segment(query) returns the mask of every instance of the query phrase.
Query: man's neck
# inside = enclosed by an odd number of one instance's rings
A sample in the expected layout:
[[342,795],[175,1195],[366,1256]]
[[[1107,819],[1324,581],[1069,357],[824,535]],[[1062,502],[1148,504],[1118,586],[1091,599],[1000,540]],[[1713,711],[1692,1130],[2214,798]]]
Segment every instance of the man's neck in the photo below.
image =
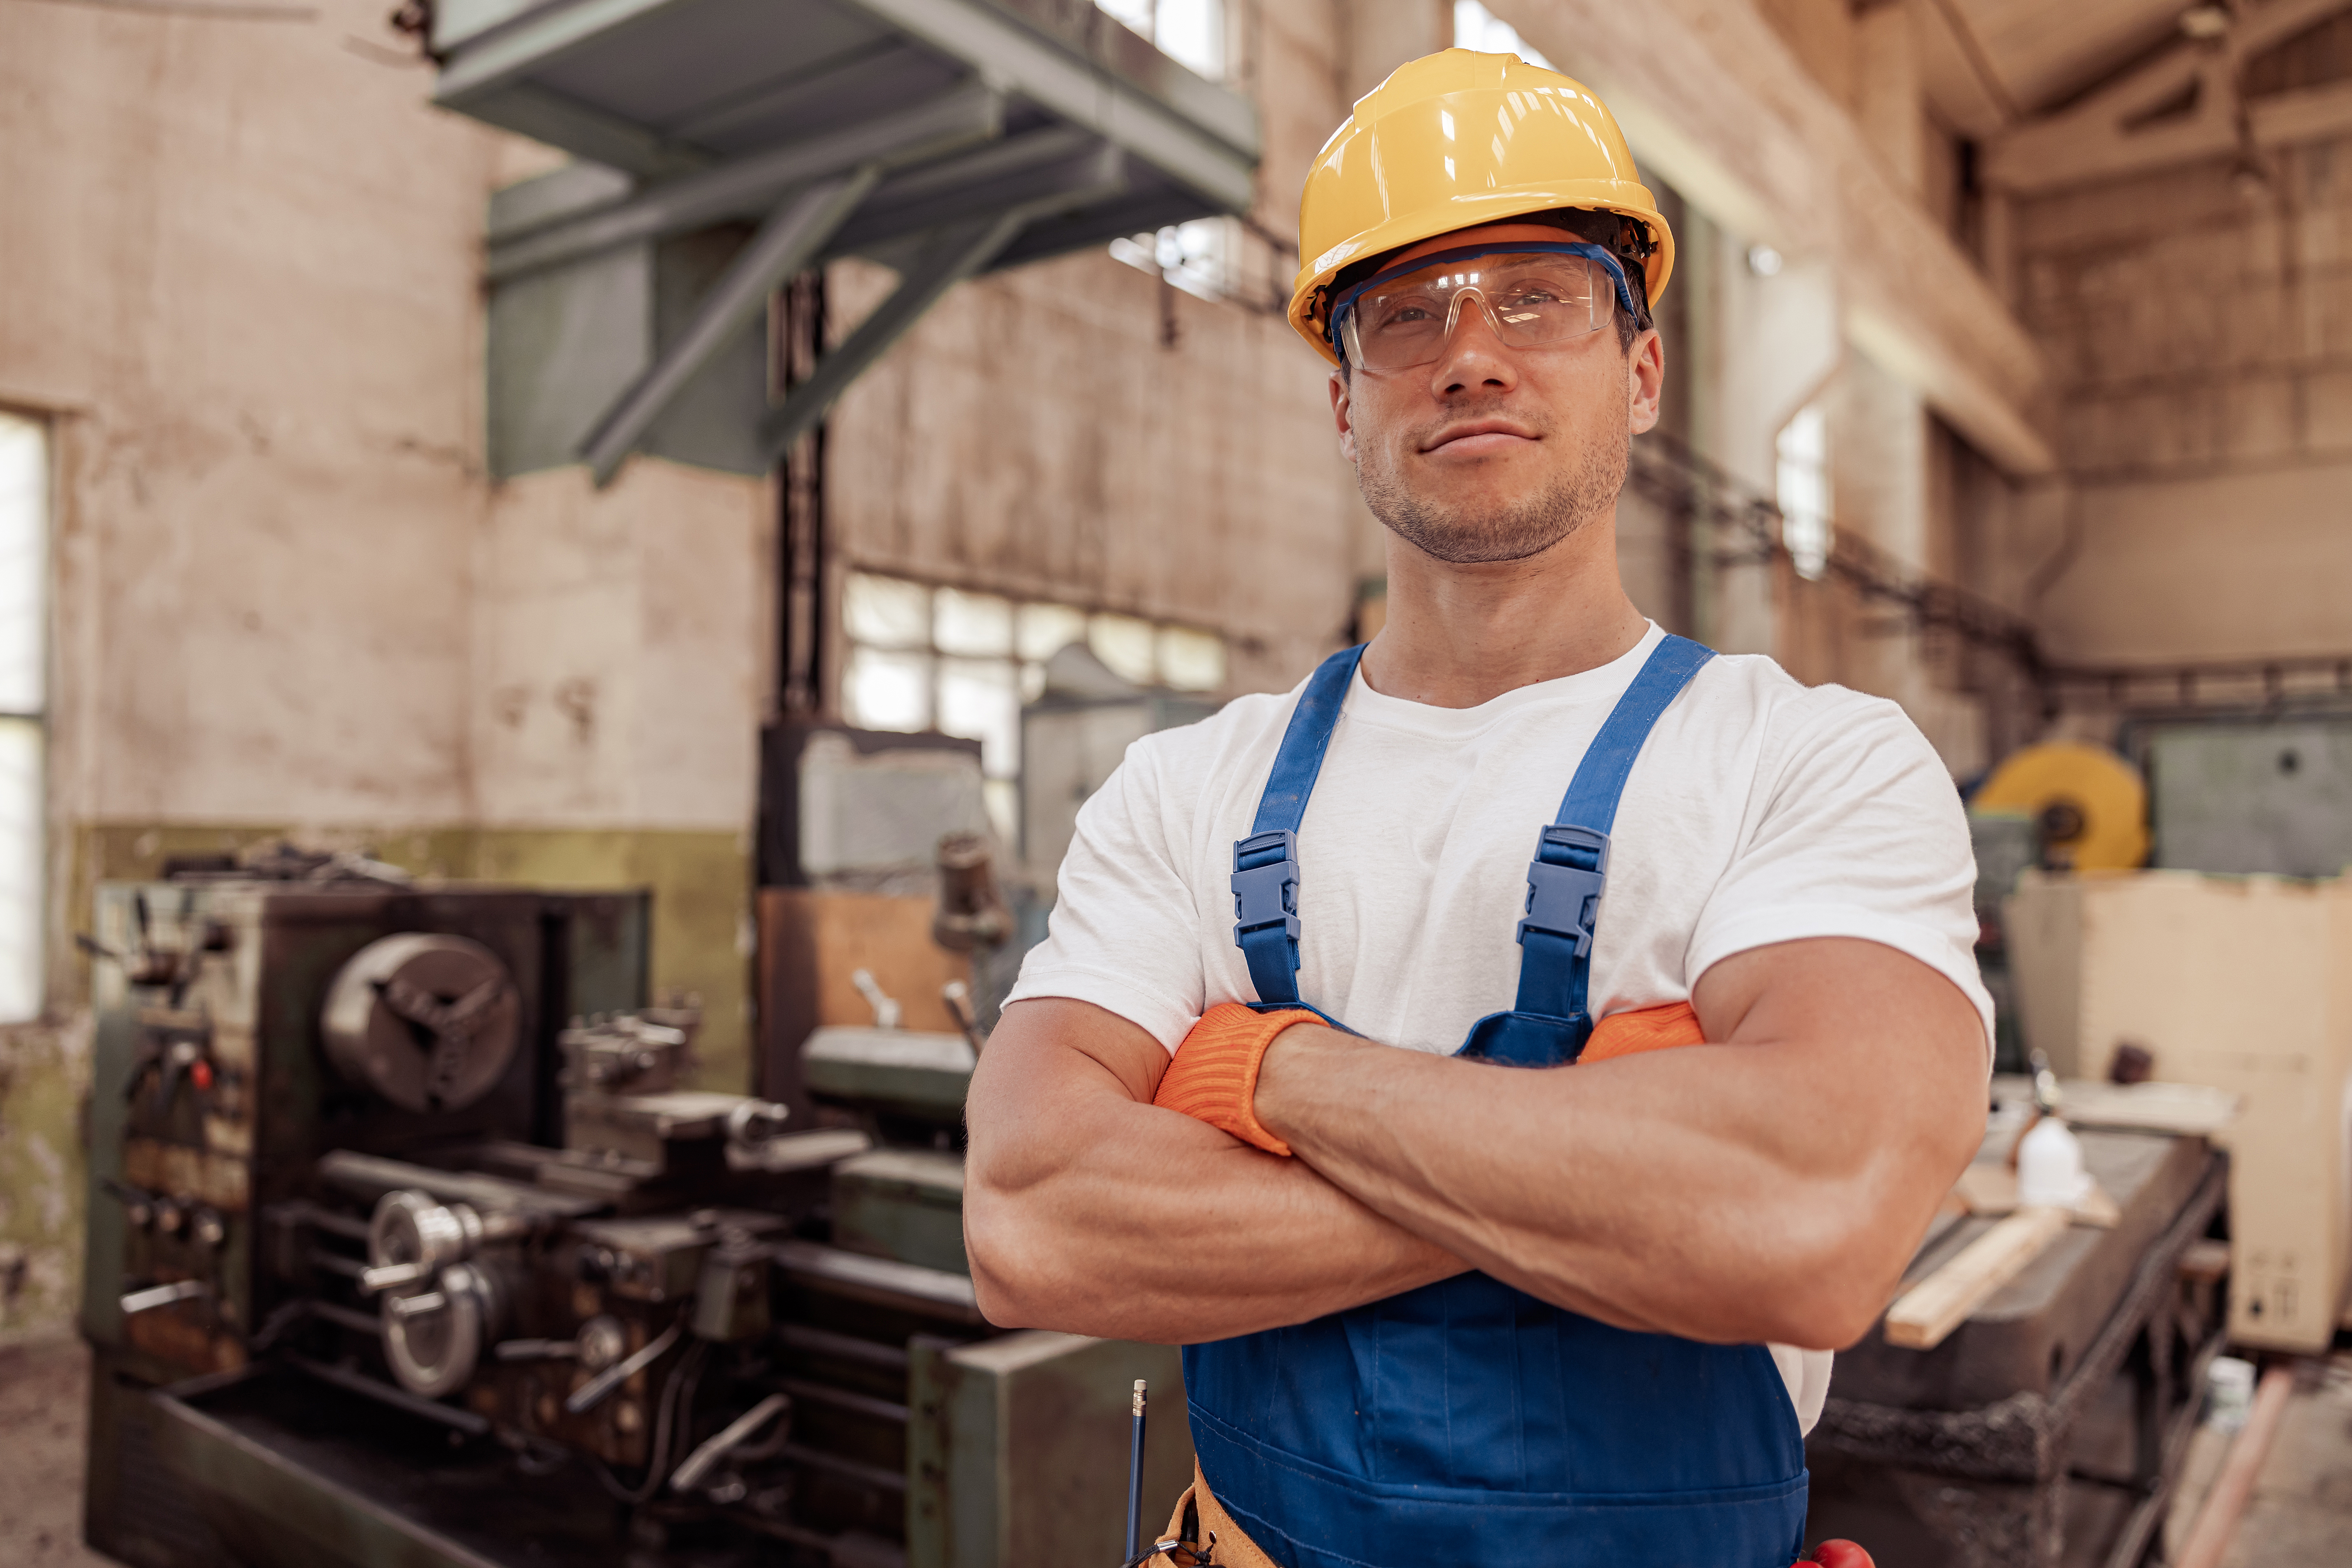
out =
[[1361,662],[1366,683],[1382,694],[1441,708],[1472,708],[1520,687],[1597,668],[1632,650],[1647,630],[1645,618],[1624,593],[1617,569],[1613,515],[1586,523],[1545,552],[1520,561],[1464,564],[1444,563],[1393,534],[1388,540],[1387,620]]

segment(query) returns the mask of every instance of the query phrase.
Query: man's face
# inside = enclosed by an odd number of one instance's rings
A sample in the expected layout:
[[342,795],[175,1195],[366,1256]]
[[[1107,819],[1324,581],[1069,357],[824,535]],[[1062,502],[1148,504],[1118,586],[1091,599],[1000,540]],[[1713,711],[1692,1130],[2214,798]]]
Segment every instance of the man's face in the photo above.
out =
[[[1625,352],[1613,321],[1600,331],[1532,348],[1510,348],[1497,338],[1485,313],[1465,300],[1454,331],[1434,362],[1382,374],[1355,367],[1351,377],[1331,376],[1333,405],[1344,454],[1356,467],[1366,503],[1391,531],[1436,559],[1459,563],[1518,560],[1539,553],[1593,520],[1609,517],[1625,477],[1630,437],[1655,425],[1664,357],[1655,332],[1645,330]],[[1402,252],[1391,265],[1466,246],[1519,240],[1555,244],[1572,237],[1542,225],[1495,224],[1443,235]]]

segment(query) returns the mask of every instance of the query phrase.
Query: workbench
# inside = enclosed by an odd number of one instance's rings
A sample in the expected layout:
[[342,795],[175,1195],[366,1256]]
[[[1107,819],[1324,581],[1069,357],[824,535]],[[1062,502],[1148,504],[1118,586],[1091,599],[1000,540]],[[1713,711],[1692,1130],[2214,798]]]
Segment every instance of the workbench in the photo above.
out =
[[[1881,1326],[1836,1361],[1825,1410],[1806,1445],[1813,1479],[1807,1541],[1843,1535],[1903,1568],[2138,1568],[2158,1536],[2198,1415],[2207,1364],[2222,1339],[2224,1295],[2211,1271],[2182,1266],[2222,1207],[2228,1163],[2200,1136],[2081,1129],[2085,1164],[2120,1212],[2113,1229],[2071,1226],[1932,1350],[1889,1345]],[[1906,1288],[1931,1274],[1996,1223],[1989,1218],[1946,1215],[1932,1227],[1906,1276]],[[2014,1125],[1988,1134],[1979,1162],[2001,1162],[2019,1135]]]

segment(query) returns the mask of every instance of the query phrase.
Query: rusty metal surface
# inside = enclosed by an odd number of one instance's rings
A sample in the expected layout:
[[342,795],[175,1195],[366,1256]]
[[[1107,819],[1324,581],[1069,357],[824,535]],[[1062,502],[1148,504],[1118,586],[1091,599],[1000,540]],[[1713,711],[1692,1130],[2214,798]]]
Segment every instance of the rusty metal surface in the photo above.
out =
[[[2021,1392],[2049,1398],[2066,1382],[2126,1293],[2142,1260],[2170,1227],[2203,1177],[2207,1153],[2200,1140],[2086,1129],[2080,1132],[2086,1167],[2118,1205],[2122,1219],[2112,1230],[2074,1226],[1935,1349],[1924,1352],[1887,1345],[1879,1328],[1836,1359],[1832,1397],[1916,1410],[1977,1411]],[[1990,1218],[1968,1218],[1947,1230],[1919,1252],[1906,1283],[1924,1277],[1990,1227]],[[2014,1133],[1989,1141],[1987,1153],[1998,1159]]]
[[[1808,1539],[1838,1532],[1870,1539],[1883,1558],[1913,1568],[2136,1568],[2169,1500],[2197,1415],[2204,1367],[2221,1342],[2220,1307],[2212,1284],[2182,1279],[2181,1257],[2210,1228],[2227,1194],[2227,1161],[2196,1139],[2166,1140],[2192,1152],[2194,1181],[2137,1253],[2122,1288],[2108,1298],[2105,1320],[2053,1387],[2021,1389],[1967,1410],[1922,1408],[1851,1397],[1833,1375],[1832,1394],[1806,1447],[1817,1479]],[[2142,1161],[2152,1179],[2173,1167],[2176,1154]]]

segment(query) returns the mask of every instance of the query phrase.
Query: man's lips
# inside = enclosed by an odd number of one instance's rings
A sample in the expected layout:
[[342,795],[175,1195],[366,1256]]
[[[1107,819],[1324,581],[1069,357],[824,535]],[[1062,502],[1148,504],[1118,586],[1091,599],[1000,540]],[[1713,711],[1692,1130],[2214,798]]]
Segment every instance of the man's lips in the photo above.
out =
[[1489,420],[1444,427],[1435,439],[1422,448],[1423,455],[1454,458],[1483,457],[1503,453],[1531,443],[1539,438],[1526,427],[1508,422]]

